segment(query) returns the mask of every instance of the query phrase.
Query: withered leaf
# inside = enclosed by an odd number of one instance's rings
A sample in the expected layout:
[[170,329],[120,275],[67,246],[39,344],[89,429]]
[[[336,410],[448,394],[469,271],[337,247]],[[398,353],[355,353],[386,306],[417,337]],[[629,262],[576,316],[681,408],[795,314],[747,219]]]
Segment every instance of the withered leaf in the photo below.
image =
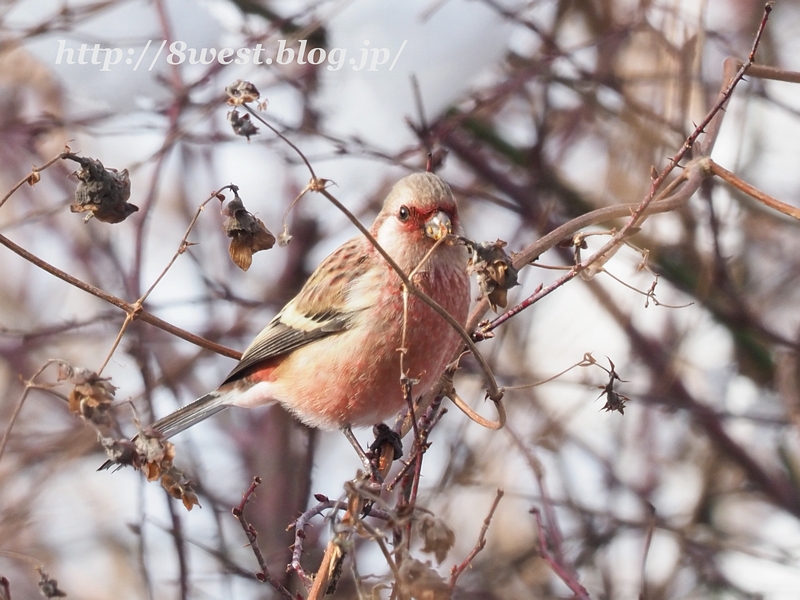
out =
[[426,514],[416,522],[417,531],[420,537],[425,542],[421,552],[431,553],[435,555],[438,565],[444,561],[455,542],[455,534],[453,530],[449,528],[443,520],[434,516]]
[[604,385],[596,386],[603,391],[598,398],[605,396],[606,400],[605,405],[600,409],[609,412],[615,411],[624,415],[624,411],[626,404],[630,399],[626,396],[616,391],[614,387],[616,381],[624,382],[616,371],[615,366],[612,360],[608,358],[610,365],[610,369],[606,369],[600,365],[609,375],[608,382]]
[[192,488],[192,482],[184,476],[182,472],[174,468],[166,472],[162,475],[161,482],[162,487],[173,497],[182,501],[187,511],[191,511],[194,505],[200,506],[199,500]]
[[403,559],[399,572],[399,583],[403,591],[415,600],[448,600],[452,597],[448,585],[444,580],[441,575],[428,564],[406,554]]
[[174,458],[174,444],[162,439],[160,435],[150,435],[145,431],[136,437],[134,441],[137,452],[137,457],[133,465],[141,469],[149,481],[160,478],[163,471],[169,470],[172,466],[172,462]]

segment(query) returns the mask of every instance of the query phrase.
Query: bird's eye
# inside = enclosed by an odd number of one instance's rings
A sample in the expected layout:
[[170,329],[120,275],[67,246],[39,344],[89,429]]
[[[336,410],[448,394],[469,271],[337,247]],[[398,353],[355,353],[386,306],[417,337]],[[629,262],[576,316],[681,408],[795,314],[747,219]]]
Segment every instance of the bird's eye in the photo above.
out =
[[410,216],[410,212],[408,208],[404,205],[402,206],[401,206],[398,212],[398,219],[402,222],[403,222],[407,221]]

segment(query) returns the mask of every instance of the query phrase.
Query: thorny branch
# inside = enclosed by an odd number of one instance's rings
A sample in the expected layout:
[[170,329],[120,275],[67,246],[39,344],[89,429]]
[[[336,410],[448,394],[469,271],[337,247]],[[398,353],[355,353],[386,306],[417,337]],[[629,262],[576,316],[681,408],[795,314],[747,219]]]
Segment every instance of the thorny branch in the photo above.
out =
[[243,495],[241,503],[232,509],[232,514],[239,522],[248,539],[249,543],[258,562],[261,571],[256,573],[255,576],[259,581],[268,583],[287,600],[293,600],[293,596],[270,572],[257,541],[258,534],[254,527],[249,523],[244,514],[246,505],[253,494],[262,481],[260,477],[256,476],[249,487]]

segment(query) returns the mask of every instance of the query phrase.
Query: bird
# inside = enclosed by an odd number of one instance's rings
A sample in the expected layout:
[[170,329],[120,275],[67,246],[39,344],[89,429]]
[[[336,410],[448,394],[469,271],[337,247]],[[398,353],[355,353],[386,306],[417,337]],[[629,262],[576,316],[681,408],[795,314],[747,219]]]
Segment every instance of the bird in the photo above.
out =
[[[375,426],[407,405],[400,375],[413,382],[412,392],[416,398],[428,391],[438,380],[462,342],[459,332],[415,294],[408,294],[404,309],[403,284],[399,275],[364,234],[360,234],[342,244],[321,262],[300,290],[258,334],[222,383],[214,390],[150,425],[165,440],[230,406],[251,408],[279,403],[306,426],[327,430],[341,429],[358,449],[350,427]],[[402,177],[391,189],[368,231],[417,287],[435,301],[462,327],[466,323],[470,302],[470,283],[467,271],[468,251],[464,245],[452,242],[464,235],[452,189],[442,178],[428,171]]]

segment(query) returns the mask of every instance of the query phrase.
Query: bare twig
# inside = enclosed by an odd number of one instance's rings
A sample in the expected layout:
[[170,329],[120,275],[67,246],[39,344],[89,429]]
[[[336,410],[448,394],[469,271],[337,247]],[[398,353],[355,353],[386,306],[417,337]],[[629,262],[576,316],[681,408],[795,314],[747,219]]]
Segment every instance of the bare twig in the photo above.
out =
[[268,583],[282,596],[288,600],[293,600],[293,596],[269,571],[264,558],[257,541],[257,532],[253,526],[248,522],[244,514],[244,510],[245,506],[261,482],[261,478],[256,476],[250,486],[243,495],[241,503],[232,509],[233,516],[239,521],[257,560],[261,571],[256,573],[255,576],[259,581]]
[[60,153],[49,160],[45,164],[40,167],[32,167],[31,173],[30,173],[11,188],[0,200],[0,207],[2,207],[9,198],[21,187],[26,183],[33,185],[38,181],[39,173],[52,165],[62,158],[71,150],[67,147],[64,152]]
[[579,583],[576,576],[572,573],[551,555],[548,549],[548,543],[546,537],[546,531],[542,524],[541,515],[538,509],[534,508],[530,512],[535,516],[539,534],[539,552],[542,557],[559,577],[580,600],[590,600],[588,592],[584,586]]
[[640,600],[647,600],[648,596],[647,589],[646,568],[646,564],[651,544],[656,522],[655,515],[655,507],[649,503],[647,505],[648,511],[647,528],[643,552],[641,568],[641,589]]
[[236,359],[241,358],[241,353],[186,331],[171,324],[142,309],[137,307],[135,303],[131,304],[90,284],[86,283],[48,263],[37,256],[24,249],[4,236],[0,233],[0,245],[4,246],[36,266],[73,286],[123,310],[127,313],[135,313],[135,318],[191,343],[225,356]]
[[189,594],[189,570],[186,553],[185,543],[183,537],[183,531],[181,518],[177,511],[174,503],[170,494],[165,491],[165,496],[167,503],[167,508],[169,512],[172,525],[171,534],[174,544],[179,566],[179,574],[180,596],[181,600],[188,600]]
[[188,239],[206,205],[214,199],[219,199],[221,192],[230,188],[235,194],[237,190],[236,186],[229,184],[214,192],[199,205],[180,242],[178,248],[168,263],[151,285],[131,306],[131,310],[127,311],[126,317],[105,359],[98,371],[98,375],[103,371],[112,357],[129,325],[137,318],[139,318],[146,300],[177,260],[190,246]]
[[461,564],[452,566],[449,585],[451,592],[455,587],[457,580],[461,575],[473,561],[479,552],[484,549],[486,542],[486,537],[491,521],[500,501],[504,494],[504,490],[498,489],[494,500],[491,506],[488,514],[484,520],[477,540],[475,545],[464,561]]
[[739,190],[772,209],[796,219],[800,219],[800,210],[796,207],[782,202],[772,197],[744,181],[709,158],[711,172]]
[[280,132],[262,117],[258,112],[254,110],[246,103],[241,105],[253,116],[269,129],[296,152],[310,172],[310,174],[312,181],[316,181],[318,179],[309,161],[303,152],[289,139]]
[[57,359],[50,359],[33,374],[29,379],[24,382],[24,389],[13,411],[2,437],[0,441],[0,461],[2,459],[9,437],[17,418],[28,395],[32,389],[49,387],[48,385],[35,383],[35,379],[50,365],[61,361]]
[[306,587],[309,588],[313,585],[313,581],[306,573],[300,561],[303,551],[304,541],[306,537],[306,530],[311,519],[329,509],[337,509],[343,506],[340,501],[324,500],[302,514],[292,525],[295,530],[295,541],[292,550],[292,559],[287,568],[295,571],[301,579]]

